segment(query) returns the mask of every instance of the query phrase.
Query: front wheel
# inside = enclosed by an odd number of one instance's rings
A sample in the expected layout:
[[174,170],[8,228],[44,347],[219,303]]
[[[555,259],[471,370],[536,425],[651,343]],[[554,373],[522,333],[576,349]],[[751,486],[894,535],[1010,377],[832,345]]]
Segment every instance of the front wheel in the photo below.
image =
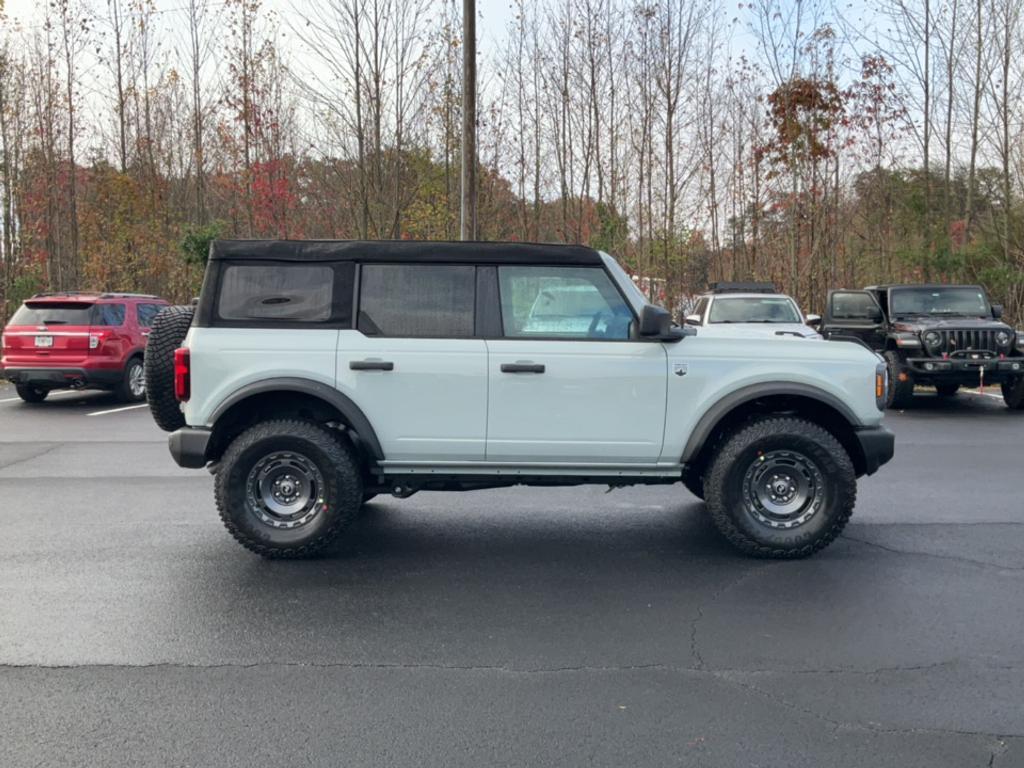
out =
[[884,353],[887,364],[890,383],[886,405],[887,408],[902,408],[907,406],[912,400],[914,389],[913,374],[907,370],[898,352],[891,350]]
[[215,496],[221,519],[231,534],[246,548],[267,558],[296,558],[316,555],[330,545],[358,513],[363,500],[362,479],[353,449],[332,430],[310,421],[281,419],[259,423],[245,431],[232,442],[223,456],[215,481]]
[[1014,410],[1024,410],[1024,376],[1020,376],[1001,384],[1004,402],[1009,409]]
[[755,557],[788,559],[805,557],[825,547],[839,535],[853,511],[856,494],[855,468],[844,448],[832,434],[816,424],[797,417],[785,416],[764,416],[747,423],[727,437],[713,458],[704,483],[705,499],[714,524],[726,539],[741,552]]
[[16,387],[17,394],[24,402],[34,404],[43,402],[46,398],[48,394],[48,390],[28,385],[18,384]]

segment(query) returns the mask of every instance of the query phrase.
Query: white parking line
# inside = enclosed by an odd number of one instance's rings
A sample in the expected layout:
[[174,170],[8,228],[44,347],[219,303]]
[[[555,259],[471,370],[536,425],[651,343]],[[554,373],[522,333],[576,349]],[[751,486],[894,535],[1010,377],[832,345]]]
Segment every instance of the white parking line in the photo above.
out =
[[1003,398],[1001,394],[995,394],[987,392],[966,391],[966,394],[969,394],[977,396],[983,396],[1002,400]]
[[85,415],[89,416],[98,416],[105,415],[140,408],[147,407],[149,403],[142,403],[141,404],[126,406],[107,410],[92,412]]

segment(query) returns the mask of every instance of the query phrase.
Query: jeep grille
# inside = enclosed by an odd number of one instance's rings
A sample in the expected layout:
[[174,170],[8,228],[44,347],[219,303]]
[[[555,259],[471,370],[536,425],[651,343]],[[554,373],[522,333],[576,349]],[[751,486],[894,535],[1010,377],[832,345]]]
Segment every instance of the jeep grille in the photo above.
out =
[[938,331],[942,338],[941,345],[927,349],[933,354],[940,355],[944,353],[952,356],[970,351],[984,351],[994,353],[998,351],[995,341],[995,330],[977,329],[950,330]]

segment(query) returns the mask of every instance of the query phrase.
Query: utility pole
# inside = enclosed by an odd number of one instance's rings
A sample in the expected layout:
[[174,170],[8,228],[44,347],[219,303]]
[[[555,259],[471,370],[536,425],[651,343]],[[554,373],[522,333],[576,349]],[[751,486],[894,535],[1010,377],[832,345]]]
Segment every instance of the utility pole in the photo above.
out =
[[476,35],[475,28],[476,4],[475,0],[463,0],[463,64],[461,174],[461,213],[460,236],[461,240],[474,240],[477,236],[477,200],[476,189],[477,185],[476,116]]

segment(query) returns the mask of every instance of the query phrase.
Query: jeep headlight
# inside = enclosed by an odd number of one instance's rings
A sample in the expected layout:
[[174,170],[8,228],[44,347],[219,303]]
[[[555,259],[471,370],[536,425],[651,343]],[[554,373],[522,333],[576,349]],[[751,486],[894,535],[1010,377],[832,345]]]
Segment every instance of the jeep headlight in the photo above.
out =
[[1012,339],[1010,332],[1004,330],[1000,330],[996,332],[995,337],[996,344],[1000,347],[1009,347]]
[[921,341],[916,333],[902,332],[900,333],[896,333],[894,338],[897,346],[903,348],[917,348],[921,347]]
[[938,348],[942,342],[942,335],[936,331],[927,331],[923,337],[925,345],[930,348]]
[[1016,346],[1019,351],[1024,352],[1024,331],[1017,331],[1016,336]]

